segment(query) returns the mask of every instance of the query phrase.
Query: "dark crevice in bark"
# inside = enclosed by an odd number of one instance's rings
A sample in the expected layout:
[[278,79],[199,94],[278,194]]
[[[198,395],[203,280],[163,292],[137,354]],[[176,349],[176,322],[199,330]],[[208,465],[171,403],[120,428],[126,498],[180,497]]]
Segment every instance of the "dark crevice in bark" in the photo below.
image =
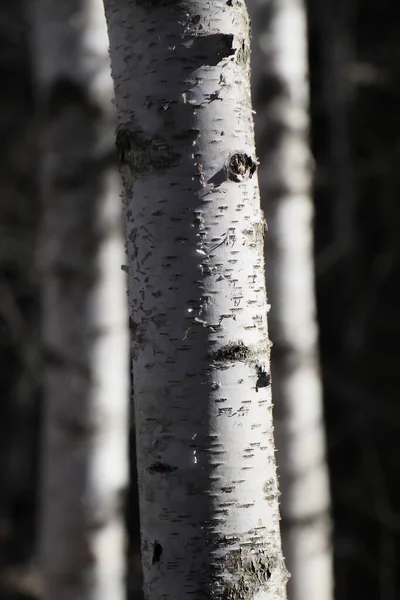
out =
[[160,462],[154,462],[147,470],[151,473],[171,473],[177,470],[177,467]]
[[163,547],[157,542],[155,542],[154,545],[153,553],[152,564],[156,564],[155,563],[160,561],[163,550]]
[[232,48],[234,38],[233,34],[227,34],[219,33],[217,34],[202,36],[200,35],[194,38],[192,43],[185,53],[185,59],[190,60],[194,59],[198,61],[199,59],[204,65],[211,66],[215,66],[224,59],[234,55],[236,50]]
[[199,134],[200,134],[200,130],[196,128],[189,128],[189,129],[180,133],[175,133],[172,138],[178,141],[189,141],[191,142],[197,138],[198,138]]
[[270,374],[266,372],[264,368],[262,366],[258,366],[256,367],[257,371],[257,376],[256,389],[257,393],[260,388],[268,387],[270,384],[271,379]]
[[223,362],[244,361],[251,356],[251,350],[241,341],[237,343],[233,343],[229,344],[210,354],[211,360],[215,362]]
[[182,0],[136,0],[136,5],[145,9],[149,11],[167,7],[172,7],[176,6],[178,7],[182,4]]

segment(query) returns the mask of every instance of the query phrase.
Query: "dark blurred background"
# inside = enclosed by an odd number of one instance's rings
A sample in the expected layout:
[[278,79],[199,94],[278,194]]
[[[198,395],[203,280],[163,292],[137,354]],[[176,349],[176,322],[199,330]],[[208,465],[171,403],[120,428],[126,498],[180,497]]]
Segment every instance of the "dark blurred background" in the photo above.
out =
[[[315,254],[322,371],[325,393],[325,409],[333,504],[336,599],[349,600],[359,596],[367,600],[393,600],[400,597],[400,536],[400,78],[400,5],[397,0],[308,0],[311,98],[311,140],[315,166]],[[0,600],[27,600],[41,597],[36,561],[36,515],[39,473],[38,457],[41,415],[41,351],[39,333],[39,283],[35,265],[36,237],[41,211],[38,193],[37,136],[27,0],[0,0],[0,138],[1,142],[0,183]],[[129,519],[131,539],[137,538],[137,523]]]
[[317,290],[328,450],[333,506],[336,598],[342,600],[357,597],[390,600],[400,597],[399,563],[400,551],[400,393],[400,313],[400,111],[400,4],[394,0],[373,1],[341,0],[309,0],[309,53],[310,57],[312,145],[316,166],[314,198],[316,213],[315,225]]

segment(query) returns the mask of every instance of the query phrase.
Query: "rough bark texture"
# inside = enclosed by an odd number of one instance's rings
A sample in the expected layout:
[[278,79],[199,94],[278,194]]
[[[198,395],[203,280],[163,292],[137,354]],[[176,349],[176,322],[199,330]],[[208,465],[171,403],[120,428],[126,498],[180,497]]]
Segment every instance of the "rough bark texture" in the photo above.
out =
[[115,125],[106,26],[102,5],[97,2],[40,0],[36,4],[35,27],[36,67],[39,101],[43,118],[43,178],[44,222],[40,241],[39,258],[43,276],[43,331],[45,350],[45,410],[41,537],[41,552],[46,600],[118,600],[124,598],[124,533],[123,500],[127,479],[127,451],[129,388],[127,318],[125,277],[120,268],[124,255],[118,175],[113,145]]
[[105,0],[118,116],[117,144],[126,197],[126,219],[140,502],[145,597],[149,599],[219,598],[227,600],[284,599],[287,575],[280,548],[278,497],[274,451],[263,251],[264,224],[259,203],[249,79],[249,24],[244,1],[120,1]]
[[271,303],[270,324],[272,342],[272,372],[275,395],[275,418],[278,466],[280,476],[283,550],[291,576],[288,588],[289,600],[329,600],[332,596],[332,562],[330,536],[329,491],[322,412],[322,396],[318,362],[317,335],[315,308],[312,240],[312,201],[310,192],[311,174],[308,144],[308,95],[305,15],[302,0],[253,0],[249,5],[254,26],[253,34],[254,46],[252,71],[256,114],[257,151],[261,159],[260,182],[263,208],[266,214],[269,230],[266,248],[266,274]]

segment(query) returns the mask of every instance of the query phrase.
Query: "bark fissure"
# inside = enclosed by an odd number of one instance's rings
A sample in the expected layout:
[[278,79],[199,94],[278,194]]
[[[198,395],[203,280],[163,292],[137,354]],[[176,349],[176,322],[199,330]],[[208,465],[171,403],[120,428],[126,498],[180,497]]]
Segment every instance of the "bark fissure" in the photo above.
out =
[[162,545],[156,542],[155,541],[154,547],[152,564],[156,564],[155,563],[160,561],[163,550]]
[[156,462],[149,467],[148,470],[151,473],[172,473],[177,470],[177,467],[160,462]]

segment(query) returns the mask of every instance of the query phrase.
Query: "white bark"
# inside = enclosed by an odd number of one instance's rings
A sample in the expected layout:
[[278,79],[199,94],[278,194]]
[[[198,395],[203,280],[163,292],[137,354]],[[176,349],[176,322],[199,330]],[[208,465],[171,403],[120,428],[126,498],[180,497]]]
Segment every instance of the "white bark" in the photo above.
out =
[[308,141],[308,94],[305,11],[301,0],[253,0],[249,5],[254,26],[253,76],[256,117],[256,133],[257,151],[261,160],[260,187],[269,230],[266,247],[267,280],[271,302],[270,325],[272,342],[272,372],[274,389],[277,456],[280,476],[283,550],[291,576],[288,588],[289,600],[330,600],[332,596],[332,558],[329,509],[330,503],[322,407],[322,394],[318,360],[318,347],[314,289],[311,175]]
[[118,600],[125,597],[125,554],[123,498],[128,476],[127,452],[129,389],[129,350],[125,275],[121,270],[124,254],[119,180],[114,157],[115,112],[111,102],[113,93],[108,52],[108,40],[103,8],[97,0],[58,2],[54,0],[37,0],[35,16],[36,70],[39,100],[43,118],[43,179],[44,220],[40,243],[40,260],[43,273],[43,332],[45,348],[45,415],[43,457],[42,515],[40,536],[45,600]]
[[126,215],[139,483],[145,597],[151,599],[215,598],[253,600],[285,599],[286,575],[280,548],[278,498],[274,452],[263,252],[264,226],[259,204],[249,80],[249,25],[243,0],[139,1],[105,0],[118,116],[117,144],[126,195]]

